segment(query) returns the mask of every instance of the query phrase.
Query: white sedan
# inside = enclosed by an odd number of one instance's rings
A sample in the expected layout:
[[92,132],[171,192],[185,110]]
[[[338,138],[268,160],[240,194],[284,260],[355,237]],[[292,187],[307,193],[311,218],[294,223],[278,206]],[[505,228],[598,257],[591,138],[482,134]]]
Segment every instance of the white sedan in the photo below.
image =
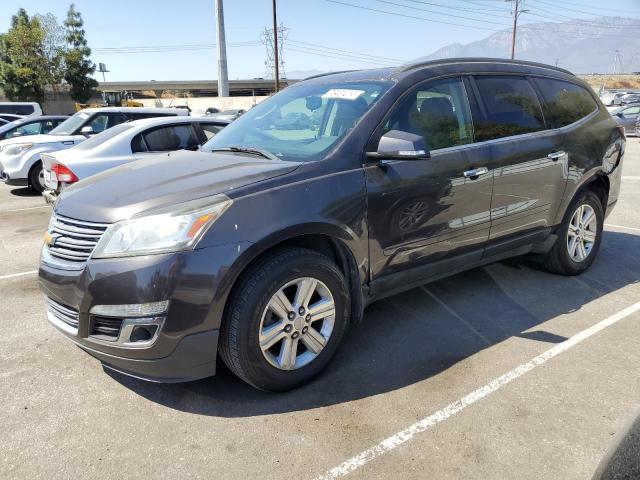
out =
[[162,117],[134,121],[117,125],[69,149],[41,155],[43,164],[46,189],[43,194],[47,203],[52,203],[60,192],[69,185],[108,169],[144,158],[150,154],[186,149],[195,150],[225,127],[230,122],[202,117]]

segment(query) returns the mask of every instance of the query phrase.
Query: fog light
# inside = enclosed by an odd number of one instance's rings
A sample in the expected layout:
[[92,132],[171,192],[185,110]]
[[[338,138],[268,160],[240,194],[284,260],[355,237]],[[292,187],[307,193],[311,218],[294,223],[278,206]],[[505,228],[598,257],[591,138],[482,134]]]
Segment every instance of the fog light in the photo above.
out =
[[169,304],[169,300],[156,302],[139,304],[109,305],[96,305],[91,308],[90,313],[94,315],[117,317],[141,317],[157,315],[164,313],[167,311]]
[[154,337],[158,327],[157,325],[148,325],[146,326],[136,326],[134,327],[129,340],[131,342],[147,342]]

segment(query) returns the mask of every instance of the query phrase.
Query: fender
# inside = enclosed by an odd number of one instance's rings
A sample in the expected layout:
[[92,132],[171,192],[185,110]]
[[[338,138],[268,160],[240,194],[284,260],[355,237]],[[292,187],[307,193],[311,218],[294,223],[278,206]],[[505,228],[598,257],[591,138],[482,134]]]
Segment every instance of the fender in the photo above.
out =
[[301,239],[306,236],[324,236],[336,250],[339,260],[344,262],[348,272],[347,279],[349,283],[352,300],[352,317],[356,322],[361,319],[364,308],[364,302],[363,287],[368,280],[368,263],[365,259],[359,257],[352,247],[361,241],[348,227],[329,223],[316,222],[297,225],[292,225],[284,229],[274,232],[255,243],[246,242],[238,245],[245,247],[237,257],[221,281],[212,301],[212,306],[217,303],[226,305],[231,290],[247,267],[263,254],[276,246],[295,239]]

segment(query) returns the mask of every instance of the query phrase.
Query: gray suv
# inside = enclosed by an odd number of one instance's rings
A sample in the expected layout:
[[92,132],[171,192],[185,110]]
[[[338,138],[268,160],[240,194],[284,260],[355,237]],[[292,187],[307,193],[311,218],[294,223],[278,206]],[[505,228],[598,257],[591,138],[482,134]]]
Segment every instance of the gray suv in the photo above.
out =
[[[600,246],[604,221],[618,199],[625,142],[624,132],[587,85],[567,71],[542,64],[494,59],[447,59],[396,68],[345,72],[312,78],[289,87],[245,113],[198,150],[164,153],[93,176],[70,187],[57,199],[42,251],[39,275],[50,322],[65,336],[112,369],[143,379],[168,382],[185,381],[215,375],[218,355],[235,374],[257,388],[273,391],[288,390],[318,375],[333,357],[350,323],[361,322],[365,307],[378,299],[461,271],[517,255],[531,254],[547,271],[576,276],[591,266]],[[293,114],[305,122],[288,122]]]

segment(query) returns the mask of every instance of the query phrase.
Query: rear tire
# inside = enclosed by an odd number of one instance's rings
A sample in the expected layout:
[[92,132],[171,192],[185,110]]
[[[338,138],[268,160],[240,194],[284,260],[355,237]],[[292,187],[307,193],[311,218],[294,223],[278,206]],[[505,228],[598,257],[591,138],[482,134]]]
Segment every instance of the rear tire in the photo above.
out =
[[568,209],[564,219],[557,232],[558,238],[553,247],[544,257],[544,267],[551,272],[564,275],[577,275],[587,270],[595,259],[601,243],[604,218],[604,211],[600,199],[592,192],[587,190],[579,193]]
[[273,253],[260,260],[243,275],[233,292],[221,327],[220,344],[220,354],[227,367],[240,378],[256,388],[267,391],[286,391],[305,383],[320,373],[333,357],[348,325],[350,306],[347,284],[341,271],[329,258],[314,251],[301,248],[287,248]]
[[30,187],[39,193],[41,193],[45,190],[44,177],[44,173],[43,166],[41,161],[34,164],[29,173],[29,181]]

